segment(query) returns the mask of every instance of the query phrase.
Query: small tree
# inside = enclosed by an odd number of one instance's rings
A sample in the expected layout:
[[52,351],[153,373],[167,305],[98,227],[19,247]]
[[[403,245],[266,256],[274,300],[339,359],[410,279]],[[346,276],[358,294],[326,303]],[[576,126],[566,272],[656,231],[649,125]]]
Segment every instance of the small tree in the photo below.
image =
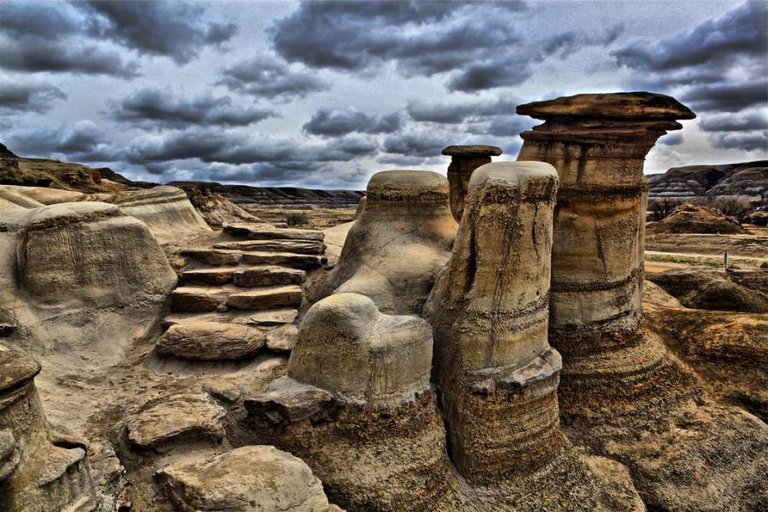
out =
[[656,221],[660,221],[667,217],[675,208],[683,203],[683,201],[678,199],[664,198],[654,198],[649,200],[648,209],[651,215],[651,220]]

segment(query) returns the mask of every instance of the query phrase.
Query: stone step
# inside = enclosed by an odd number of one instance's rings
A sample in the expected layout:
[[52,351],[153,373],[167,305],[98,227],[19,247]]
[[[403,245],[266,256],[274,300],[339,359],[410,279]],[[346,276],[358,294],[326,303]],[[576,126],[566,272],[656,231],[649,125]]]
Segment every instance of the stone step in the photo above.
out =
[[238,251],[206,248],[188,248],[180,251],[181,255],[212,266],[222,266],[237,265],[242,260],[242,252]]
[[198,285],[219,286],[234,282],[235,286],[242,287],[270,286],[288,284],[302,284],[306,277],[306,272],[300,269],[271,265],[265,266],[239,267],[224,267],[204,268],[182,271],[180,282],[186,285]]
[[239,269],[238,267],[215,267],[213,268],[203,268],[183,271],[180,277],[180,283],[185,284],[198,285],[218,286],[233,282],[233,273]]
[[244,251],[277,252],[286,252],[302,254],[311,254],[318,255],[324,253],[325,247],[322,241],[314,240],[246,240],[242,241],[218,242],[214,244],[214,248]]
[[249,264],[256,265],[270,265],[285,266],[307,270],[313,270],[321,267],[327,263],[327,259],[321,256],[302,254],[298,254],[287,252],[246,252],[242,254],[243,261]]
[[170,293],[170,300],[171,311],[176,312],[211,312],[223,307],[226,305],[229,293],[226,289],[191,286],[183,286],[177,288]]
[[262,310],[283,307],[299,307],[303,298],[302,288],[297,285],[287,285],[285,286],[280,286],[251,289],[247,291],[242,291],[230,294],[227,300],[227,306],[237,309],[246,310]]
[[287,324],[294,324],[298,315],[298,311],[294,309],[285,308],[260,311],[245,311],[233,310],[222,313],[182,313],[172,314],[166,317],[162,322],[162,326],[166,329],[175,324],[191,321],[204,321],[235,324],[252,325],[262,327],[277,326]]
[[224,232],[236,236],[245,237],[254,240],[276,240],[280,239],[289,240],[313,240],[322,241],[324,237],[323,232],[318,230],[314,230],[290,228],[275,228],[269,225],[230,224],[225,223],[223,227]]
[[169,355],[185,359],[208,361],[217,361],[236,360],[253,356],[265,345],[265,333],[258,328],[250,325],[192,320],[173,325],[161,336],[156,345],[157,352],[161,355]]
[[235,286],[242,287],[271,286],[275,285],[300,284],[304,282],[306,278],[306,272],[303,270],[272,265],[267,266],[249,267],[238,269],[233,273],[233,282]]

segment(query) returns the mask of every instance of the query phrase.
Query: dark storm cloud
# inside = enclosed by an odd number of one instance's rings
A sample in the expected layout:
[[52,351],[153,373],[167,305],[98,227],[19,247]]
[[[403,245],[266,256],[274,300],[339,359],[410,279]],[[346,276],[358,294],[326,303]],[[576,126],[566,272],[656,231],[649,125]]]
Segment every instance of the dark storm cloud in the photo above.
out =
[[53,153],[61,153],[79,158],[85,161],[91,160],[91,155],[99,151],[99,146],[104,143],[104,133],[93,123],[89,121],[82,121],[77,123],[71,128],[63,128],[56,130],[49,129],[25,131],[9,134],[9,146],[14,148],[20,155],[29,156],[49,157]]
[[0,111],[6,114],[28,112],[45,113],[49,111],[55,102],[66,99],[67,95],[58,88],[54,86],[46,84],[0,82]]
[[425,157],[407,156],[401,155],[387,154],[379,157],[375,160],[381,164],[390,164],[401,167],[422,166],[426,158]]
[[273,40],[276,51],[289,61],[298,61],[312,67],[342,70],[363,70],[387,61],[394,62],[401,73],[408,75],[417,74],[427,76],[454,70],[487,57],[488,53],[498,53],[520,42],[520,36],[512,29],[506,16],[524,9],[524,5],[519,2],[486,3],[460,2],[327,2],[315,1],[302,3],[295,13],[277,22],[273,28]]
[[14,71],[27,72],[67,72],[80,74],[109,75],[124,78],[130,78],[138,75],[138,66],[134,63],[125,61],[117,52],[104,50],[94,45],[67,40],[57,43],[40,39],[24,41],[21,45],[17,42],[5,40],[0,40],[0,67]]
[[430,157],[439,156],[442,149],[451,144],[444,138],[427,134],[405,133],[386,137],[382,146],[383,152],[414,157]]
[[264,138],[256,140],[244,134],[203,128],[195,128],[187,130],[165,133],[161,138],[138,144],[125,151],[125,157],[133,164],[144,164],[168,161],[194,159],[208,163],[244,164],[267,163],[286,168],[291,166],[305,168],[315,166],[320,162],[345,162],[376,153],[378,146],[377,142],[361,137],[350,137],[334,139],[323,144],[308,144],[302,141]]
[[496,100],[454,103],[426,103],[411,101],[407,107],[408,114],[414,121],[444,124],[458,124],[468,121],[480,121],[487,117],[515,114],[517,105],[520,101],[513,99],[500,98]]
[[529,63],[522,60],[514,59],[504,61],[494,60],[481,62],[470,65],[461,73],[456,75],[448,81],[447,86],[449,90],[456,91],[469,92],[521,84],[531,77],[532,73]]
[[710,140],[714,147],[725,149],[738,149],[747,151],[754,150],[768,151],[768,131],[758,131],[754,132],[741,132],[715,133],[710,136]]
[[672,36],[657,42],[643,40],[634,42],[613,53],[619,63],[631,68],[652,71],[673,70],[682,67],[702,66],[704,67],[727,65],[739,57],[747,57],[765,59],[768,43],[766,36],[768,32],[768,2],[748,2],[726,12],[722,17],[705,21],[690,31]]
[[82,26],[82,21],[71,11],[67,5],[61,5],[39,2],[35,4],[12,2],[0,3],[0,32],[16,39],[20,38],[39,37],[51,39],[57,39],[78,31],[79,27]]
[[85,22],[69,4],[36,2],[32,3],[0,2],[0,67],[18,72],[67,72],[100,75],[110,75],[125,78],[137,76],[137,65],[124,59],[118,52],[105,49],[99,46],[97,41],[84,40],[82,36]]
[[356,132],[369,134],[392,133],[400,129],[401,125],[401,118],[398,112],[384,116],[378,116],[368,115],[358,110],[352,108],[344,110],[319,109],[304,126],[303,130],[307,133],[324,137],[336,137]]
[[637,40],[612,53],[618,63],[643,74],[634,83],[664,92],[671,88],[676,88],[678,97],[698,111],[735,112],[752,105],[765,105],[768,100],[768,83],[766,79],[768,64],[765,57],[768,52],[768,2],[747,2],[728,11],[719,18],[704,21],[690,31],[678,33],[659,41]]
[[171,2],[126,0],[114,1],[98,1],[80,2],[75,4],[90,15],[89,24],[91,33],[101,38],[107,38],[141,53],[168,57],[180,64],[186,63],[198,55],[204,47],[217,45],[231,39],[238,30],[234,24],[218,24],[204,21],[206,9],[198,4],[176,1]]
[[696,111],[736,112],[751,106],[768,106],[768,79],[763,78],[751,81],[738,83],[717,83],[709,85],[702,85],[686,89],[683,96],[684,100]]
[[699,126],[703,131],[716,132],[764,130],[768,129],[768,120],[765,115],[758,112],[753,112],[742,115],[720,114],[708,114],[702,117]]
[[112,106],[110,115],[114,120],[134,122],[141,125],[151,125],[169,127],[179,127],[192,124],[238,126],[246,126],[274,116],[275,112],[269,110],[234,106],[229,97],[202,96],[194,99],[175,98],[170,92],[148,88],[139,91]]
[[659,143],[664,145],[673,146],[682,144],[684,141],[682,132],[676,132],[674,133],[668,134],[664,136],[659,139]]
[[259,97],[289,99],[305,97],[310,93],[328,89],[328,84],[310,72],[296,70],[282,61],[265,57],[257,57],[246,61],[243,61],[223,70],[221,74],[222,78],[218,83],[227,86],[230,90],[254,95]]

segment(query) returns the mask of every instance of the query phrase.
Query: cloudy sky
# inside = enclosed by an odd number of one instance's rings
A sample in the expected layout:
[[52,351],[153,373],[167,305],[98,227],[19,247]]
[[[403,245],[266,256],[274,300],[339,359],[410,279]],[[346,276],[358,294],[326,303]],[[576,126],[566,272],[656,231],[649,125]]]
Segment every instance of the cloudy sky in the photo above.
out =
[[498,145],[505,150],[501,159],[515,159],[521,144],[518,134],[536,123],[513,112],[517,104],[578,93],[644,90],[674,95],[699,115],[680,131],[662,138],[647,159],[646,172],[658,172],[677,165],[732,162],[768,158],[768,1],[507,1],[493,2],[369,1],[131,2],[0,1],[0,141],[21,156],[50,157],[112,168],[132,178],[163,182],[183,179],[325,188],[363,188],[372,172],[396,168],[421,168],[444,171],[449,160],[439,154],[446,145],[476,143]]

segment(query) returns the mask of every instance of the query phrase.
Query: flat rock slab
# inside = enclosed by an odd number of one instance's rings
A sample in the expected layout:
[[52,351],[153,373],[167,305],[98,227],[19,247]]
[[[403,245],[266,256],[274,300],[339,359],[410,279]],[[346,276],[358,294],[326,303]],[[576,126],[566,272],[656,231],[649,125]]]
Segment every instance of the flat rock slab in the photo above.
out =
[[339,509],[332,508],[324,493],[322,483],[302,460],[272,446],[257,445],[238,448],[217,456],[190,455],[160,470],[157,475],[163,489],[178,511],[210,511],[247,512],[251,511],[268,512],[328,512]]
[[171,310],[175,312],[210,312],[215,310],[227,303],[227,294],[226,290],[216,288],[194,287],[186,287],[182,286],[172,291],[170,296],[171,300]]
[[219,242],[214,244],[214,248],[247,251],[259,251],[290,252],[300,254],[322,254],[325,248],[324,243],[320,240],[247,240],[243,241]]
[[295,322],[298,315],[298,310],[289,308],[282,308],[264,311],[230,311],[223,313],[188,313],[172,314],[166,317],[163,321],[163,327],[167,329],[171,326],[180,323],[192,321],[202,321],[259,326],[273,326],[285,324],[291,324]]
[[285,266],[307,270],[313,270],[321,267],[328,261],[324,257],[313,255],[299,254],[288,252],[247,252],[242,255],[244,261],[249,264],[256,265],[270,265]]
[[268,349],[277,352],[291,352],[295,346],[298,338],[298,329],[296,325],[291,324],[287,324],[270,330],[266,334],[266,345]]
[[306,272],[302,270],[272,265],[268,266],[245,268],[238,270],[233,273],[233,281],[235,286],[242,287],[267,286],[293,284],[300,284],[304,282],[306,278]]
[[247,310],[262,310],[274,308],[297,307],[301,304],[303,297],[303,293],[300,287],[296,285],[281,286],[255,289],[230,294],[227,303],[228,306],[236,309]]
[[266,391],[258,396],[244,399],[244,405],[249,414],[249,418],[259,424],[272,425],[296,423],[317,415],[321,415],[328,409],[333,407],[334,398],[331,393],[323,389],[299,382],[287,376],[283,376],[270,383]]
[[233,274],[237,269],[237,267],[216,267],[214,268],[209,268],[189,270],[182,272],[181,277],[181,282],[185,284],[193,284],[214,286],[218,286],[232,282],[233,278]]
[[169,355],[186,359],[212,361],[237,360],[255,355],[265,345],[265,334],[256,327],[240,324],[234,324],[194,320],[172,325],[160,338],[156,346],[157,352],[162,355]]
[[199,248],[201,249],[185,249],[180,252],[181,255],[213,266],[219,266],[236,265],[242,260],[242,253],[238,251],[215,249]]
[[226,414],[225,410],[204,394],[177,395],[144,410],[129,420],[126,426],[128,438],[132,445],[144,449],[154,449],[161,452],[168,451],[172,445],[203,440],[218,442],[224,437],[225,432],[221,421]]
[[223,231],[232,235],[246,237],[253,240],[313,240],[322,241],[324,237],[322,231],[302,229],[284,228],[277,228],[267,225],[226,224],[223,227]]
[[500,147],[484,145],[452,145],[443,149],[441,155],[460,157],[498,156],[502,154],[502,150]]

